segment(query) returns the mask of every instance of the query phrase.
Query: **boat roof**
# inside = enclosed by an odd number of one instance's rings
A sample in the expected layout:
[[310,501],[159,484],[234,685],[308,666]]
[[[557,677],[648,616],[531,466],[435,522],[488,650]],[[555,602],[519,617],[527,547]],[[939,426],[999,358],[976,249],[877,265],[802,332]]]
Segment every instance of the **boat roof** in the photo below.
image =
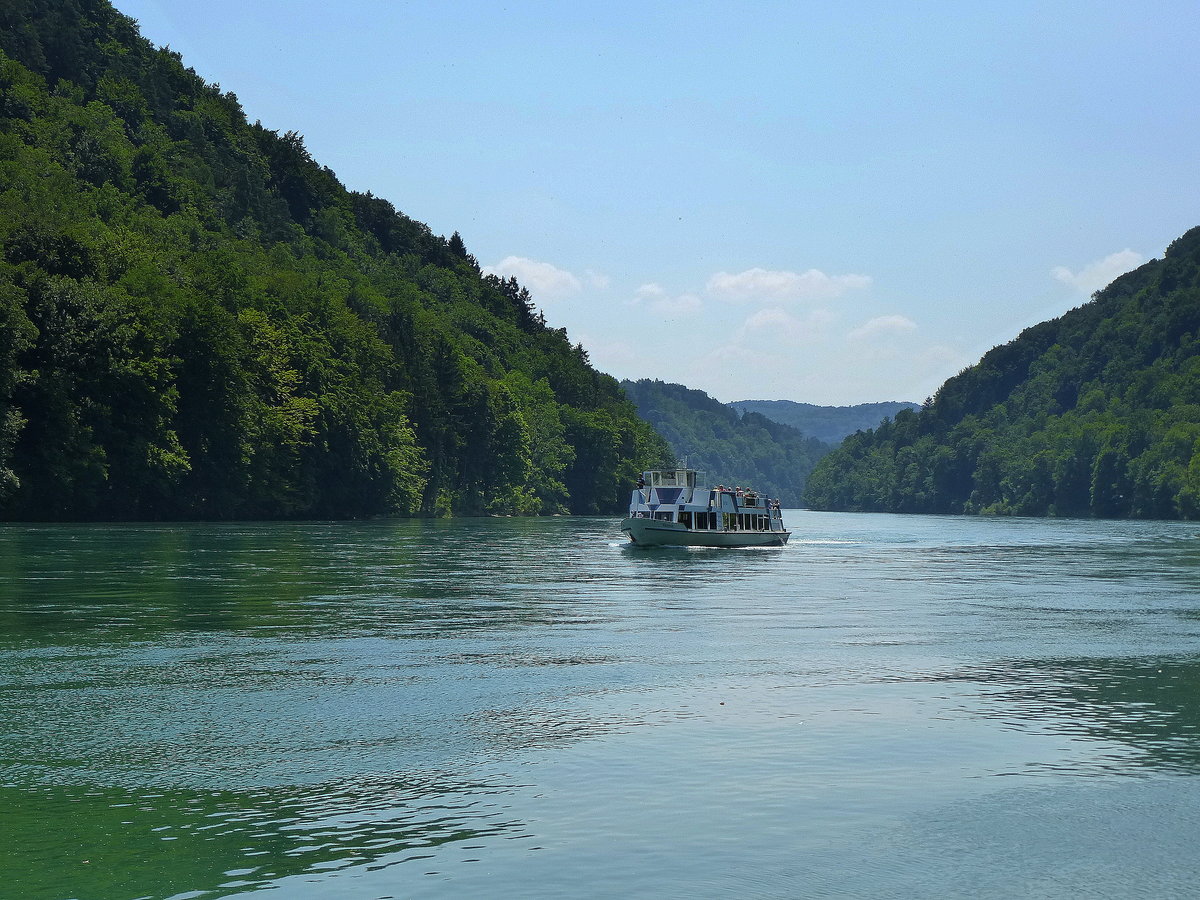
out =
[[[685,466],[681,466],[674,468],[660,468],[643,471],[643,478],[647,487],[687,487],[694,488],[706,486],[704,471],[692,469]],[[752,488],[746,488],[718,485],[716,489],[722,491],[744,493],[752,495],[762,495],[762,493]]]

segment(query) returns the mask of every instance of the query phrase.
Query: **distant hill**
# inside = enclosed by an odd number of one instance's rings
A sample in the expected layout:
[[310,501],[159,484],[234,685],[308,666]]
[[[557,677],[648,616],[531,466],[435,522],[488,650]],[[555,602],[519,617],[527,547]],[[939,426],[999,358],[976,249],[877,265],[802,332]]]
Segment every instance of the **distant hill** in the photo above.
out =
[[1199,519],[1200,515],[1200,228],[1194,228],[1171,244],[1164,256],[1120,277],[1079,308],[1025,330],[1016,339],[985,354],[980,362],[947,381],[921,412],[901,412],[875,431],[848,437],[837,450],[823,459],[808,481],[807,501],[816,508],[913,512]]
[[792,507],[800,504],[808,474],[819,459],[831,449],[830,445],[809,437],[790,427],[753,412],[742,414],[699,390],[655,380],[624,381],[620,384],[641,415],[665,438],[678,458],[686,457],[690,467],[706,471],[710,482],[751,486]]
[[755,412],[777,422],[793,427],[806,435],[827,443],[836,445],[849,435],[861,430],[875,428],[886,418],[891,418],[904,409],[920,409],[920,404],[908,402],[888,402],[868,403],[843,407],[821,406],[785,400],[743,400],[728,404],[740,412]]

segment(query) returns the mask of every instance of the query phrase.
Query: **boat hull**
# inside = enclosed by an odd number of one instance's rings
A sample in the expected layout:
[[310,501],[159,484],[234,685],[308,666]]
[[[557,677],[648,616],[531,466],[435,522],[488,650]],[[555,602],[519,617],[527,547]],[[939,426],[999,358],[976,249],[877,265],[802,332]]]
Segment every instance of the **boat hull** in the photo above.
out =
[[791,535],[789,531],[737,531],[691,530],[680,524],[668,521],[634,517],[622,519],[621,529],[635,545],[646,546],[754,547],[759,546],[783,546]]

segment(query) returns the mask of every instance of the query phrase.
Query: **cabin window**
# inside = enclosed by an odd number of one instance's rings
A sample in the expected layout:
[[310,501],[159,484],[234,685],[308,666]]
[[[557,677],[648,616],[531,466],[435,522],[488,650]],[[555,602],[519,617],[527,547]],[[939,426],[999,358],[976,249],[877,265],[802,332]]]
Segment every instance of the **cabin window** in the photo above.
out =
[[679,513],[679,522],[687,528],[692,528],[692,513],[685,511]]

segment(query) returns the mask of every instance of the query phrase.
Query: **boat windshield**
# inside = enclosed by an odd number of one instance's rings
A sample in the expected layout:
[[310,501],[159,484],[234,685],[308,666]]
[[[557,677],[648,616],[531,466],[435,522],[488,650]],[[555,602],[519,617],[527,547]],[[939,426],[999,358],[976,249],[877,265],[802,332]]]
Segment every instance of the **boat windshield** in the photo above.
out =
[[652,487],[686,487],[693,488],[703,483],[702,479],[703,473],[688,469],[677,469],[673,470],[653,470],[646,472],[644,476],[647,483]]

